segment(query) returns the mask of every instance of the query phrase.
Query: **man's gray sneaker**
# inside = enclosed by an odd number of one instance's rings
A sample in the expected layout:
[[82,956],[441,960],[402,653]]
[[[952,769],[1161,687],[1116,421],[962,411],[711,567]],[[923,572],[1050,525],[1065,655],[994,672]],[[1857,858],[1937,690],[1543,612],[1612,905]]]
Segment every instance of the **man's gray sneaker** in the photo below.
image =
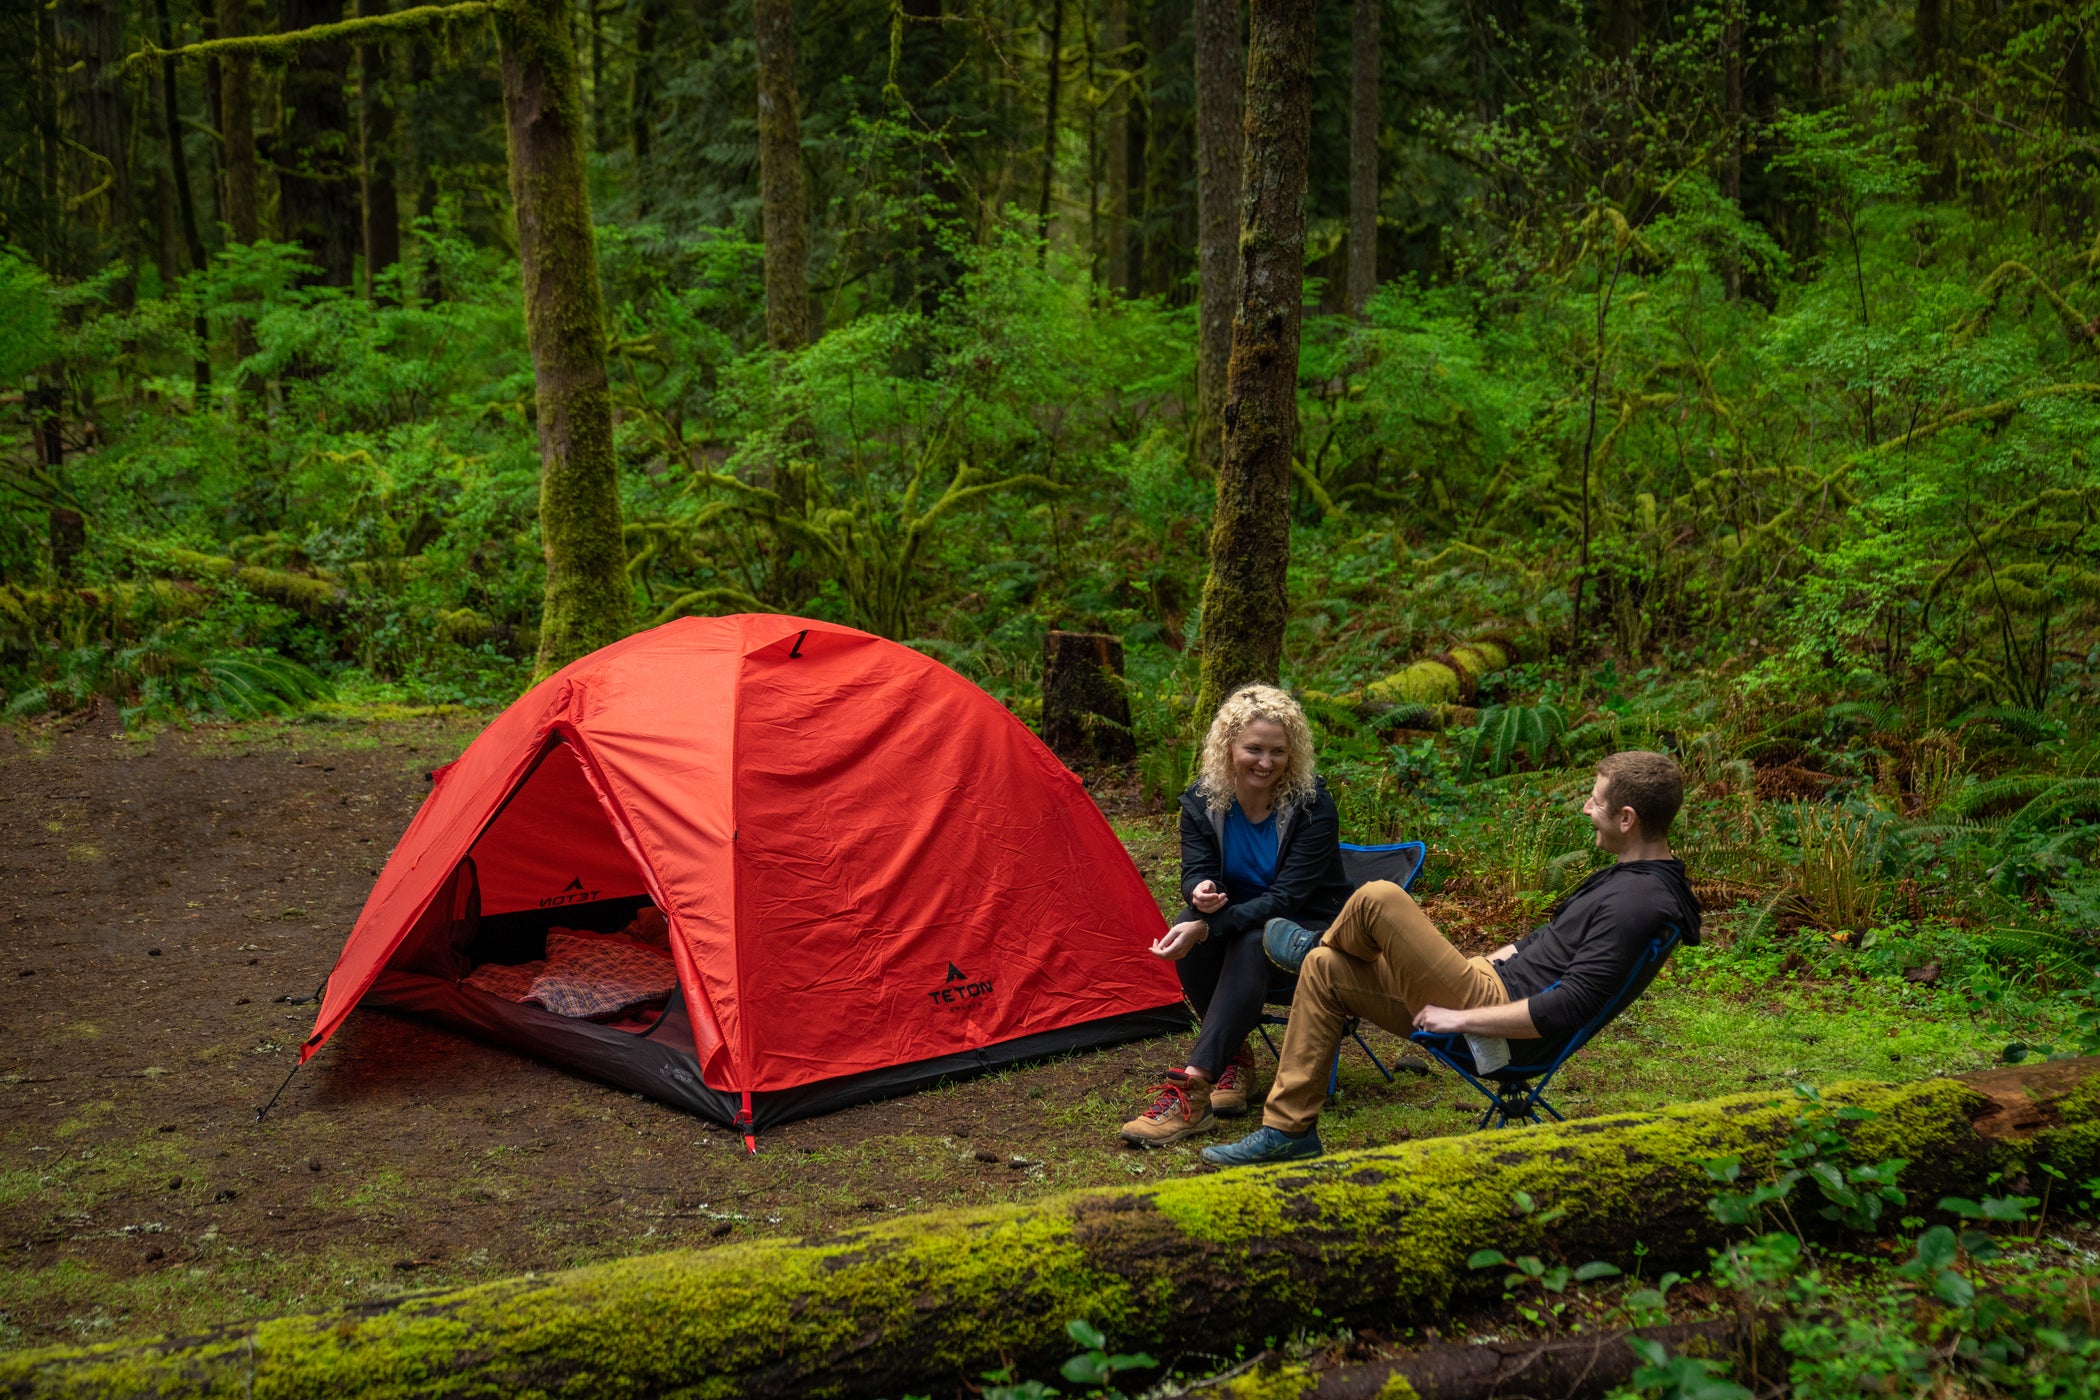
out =
[[1323,1148],[1315,1130],[1293,1137],[1265,1124],[1235,1143],[1204,1148],[1199,1155],[1206,1163],[1222,1167],[1287,1162],[1321,1156]]
[[1270,961],[1285,972],[1296,975],[1309,952],[1320,943],[1322,930],[1309,929],[1285,918],[1273,918],[1265,924],[1263,946]]

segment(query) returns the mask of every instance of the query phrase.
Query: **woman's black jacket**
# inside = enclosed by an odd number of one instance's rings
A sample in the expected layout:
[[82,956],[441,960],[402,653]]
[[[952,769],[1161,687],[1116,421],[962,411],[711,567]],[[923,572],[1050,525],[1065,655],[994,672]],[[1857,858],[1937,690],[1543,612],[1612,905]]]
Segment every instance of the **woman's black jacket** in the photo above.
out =
[[[1251,930],[1258,937],[1269,919],[1281,916],[1317,930],[1329,925],[1355,888],[1344,876],[1338,840],[1339,823],[1336,803],[1318,778],[1311,799],[1301,805],[1277,807],[1278,845],[1276,874],[1266,892],[1250,900],[1234,900],[1215,914],[1203,915],[1189,906],[1177,920],[1206,919],[1212,938],[1233,938]],[[1204,879],[1225,887],[1222,850],[1224,811],[1211,811],[1200,782],[1186,789],[1180,800],[1181,892],[1185,901]]]

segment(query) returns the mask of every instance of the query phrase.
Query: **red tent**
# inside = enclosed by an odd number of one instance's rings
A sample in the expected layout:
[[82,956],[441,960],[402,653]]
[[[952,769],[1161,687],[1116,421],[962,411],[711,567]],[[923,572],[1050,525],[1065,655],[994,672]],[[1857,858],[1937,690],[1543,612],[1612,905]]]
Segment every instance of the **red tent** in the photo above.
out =
[[[1145,949],[1164,922],[1138,871],[1079,783],[1019,720],[965,678],[911,649],[844,627],[772,615],[679,620],[599,650],[531,689],[432,779],[435,786],[386,864],[331,974],[303,1064],[363,1001],[465,1030],[726,1122],[766,1125],[1029,1057],[1186,1027],[1177,978]],[[646,901],[666,913],[677,990],[645,1029],[577,1020],[463,985],[477,963],[517,963],[545,950],[548,927],[615,929]]]

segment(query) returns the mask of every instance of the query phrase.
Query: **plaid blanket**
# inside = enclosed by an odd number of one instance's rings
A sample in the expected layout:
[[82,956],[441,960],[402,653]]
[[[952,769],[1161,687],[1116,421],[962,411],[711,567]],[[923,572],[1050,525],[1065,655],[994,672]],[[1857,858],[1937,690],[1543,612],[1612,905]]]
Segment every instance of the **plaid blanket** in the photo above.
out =
[[666,999],[676,986],[675,966],[666,955],[626,939],[586,936],[558,930],[549,932],[546,959],[513,965],[489,963],[476,967],[464,981],[467,986],[519,1003],[536,1002],[553,1013],[573,1018],[600,1021],[617,1019],[624,1013]]
[[550,1011],[572,1018],[594,1020],[616,1018],[621,1012],[666,998],[676,986],[676,973],[670,958],[649,948],[624,939],[592,938],[551,931],[548,938],[548,967],[532,984],[532,997]]

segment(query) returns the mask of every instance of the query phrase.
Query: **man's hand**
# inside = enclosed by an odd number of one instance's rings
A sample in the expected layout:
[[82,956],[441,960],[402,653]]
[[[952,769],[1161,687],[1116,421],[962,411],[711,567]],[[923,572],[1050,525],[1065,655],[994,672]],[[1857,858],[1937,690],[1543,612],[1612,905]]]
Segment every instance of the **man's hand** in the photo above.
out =
[[1508,943],[1494,950],[1487,955],[1487,960],[1492,963],[1501,963],[1516,955],[1518,950],[1514,943]]
[[1208,915],[1218,913],[1228,902],[1228,896],[1213,880],[1205,880],[1198,885],[1190,896],[1190,902],[1199,912]]
[[1425,1006],[1417,1014],[1413,1023],[1417,1030],[1439,1034],[1451,1034],[1464,1033],[1468,1028],[1469,1017],[1467,1012],[1435,1006]]
[[1150,946],[1150,952],[1166,961],[1179,961],[1198,943],[1207,939],[1209,931],[1207,922],[1200,920],[1190,920],[1171,927],[1164,936]]
[[1531,1018],[1528,998],[1500,1005],[1461,1010],[1432,1006],[1421,1008],[1414,1020],[1415,1029],[1440,1034],[1469,1034],[1514,1039],[1535,1039],[1541,1035]]

